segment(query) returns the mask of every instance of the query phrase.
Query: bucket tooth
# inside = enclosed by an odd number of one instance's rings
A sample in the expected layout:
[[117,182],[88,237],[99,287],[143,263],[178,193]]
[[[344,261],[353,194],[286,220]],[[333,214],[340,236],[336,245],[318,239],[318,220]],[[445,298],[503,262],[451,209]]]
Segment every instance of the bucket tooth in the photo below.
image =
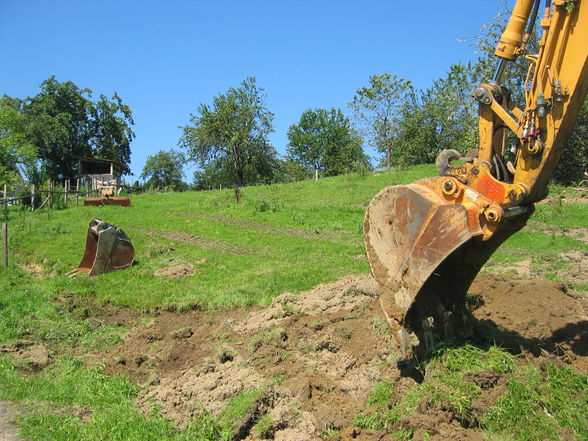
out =
[[397,331],[397,338],[402,356],[409,359],[412,352],[412,342],[410,336],[410,334],[406,328],[402,327],[401,329]]
[[431,351],[434,347],[433,328],[432,324],[434,320],[430,317],[422,320],[423,335],[424,339],[425,346],[427,351]]
[[471,338],[473,334],[473,328],[472,324],[471,315],[467,310],[463,310],[461,315],[462,325],[462,333],[465,338]]
[[441,330],[444,339],[448,340],[454,338],[453,327],[453,315],[451,311],[448,311],[441,307],[436,318],[435,325],[437,329]]

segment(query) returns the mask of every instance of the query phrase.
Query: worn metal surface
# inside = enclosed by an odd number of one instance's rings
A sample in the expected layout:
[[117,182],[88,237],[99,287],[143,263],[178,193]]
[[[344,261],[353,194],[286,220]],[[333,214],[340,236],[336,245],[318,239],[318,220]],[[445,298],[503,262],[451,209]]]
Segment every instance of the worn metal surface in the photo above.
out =
[[84,205],[87,206],[115,205],[129,207],[127,206],[131,206],[131,201],[129,197],[123,196],[115,196],[111,197],[89,197],[84,200]]
[[[501,227],[484,240],[488,227],[484,211],[492,202],[479,195],[473,196],[470,190],[456,183],[456,194],[446,195],[441,189],[447,178],[440,177],[418,181],[412,184],[385,188],[371,202],[366,213],[364,226],[366,250],[373,274],[380,287],[380,300],[383,310],[405,356],[411,356],[411,350],[419,351],[431,348],[434,333],[444,337],[468,333],[468,312],[465,301],[467,291],[477,273],[497,247],[512,234],[522,228],[530,212],[524,212],[515,219],[501,219]],[[468,202],[467,197],[475,198],[475,203]]]
[[84,254],[78,267],[67,274],[71,277],[80,274],[87,274],[90,276],[96,276],[105,273],[127,268],[133,264],[135,252],[130,239],[124,231],[109,223],[108,223],[95,218],[90,221],[88,229]]
[[[468,311],[464,300],[468,288],[482,266],[498,246],[522,227],[533,211],[533,204],[546,196],[547,184],[555,169],[588,90],[588,0],[563,1],[554,0],[545,2],[544,15],[540,22],[543,32],[537,53],[527,57],[531,64],[525,84],[525,108],[519,108],[510,99],[510,92],[499,84],[506,63],[500,61],[495,82],[478,85],[473,96],[479,103],[479,148],[462,159],[456,150],[441,151],[435,163],[441,177],[425,179],[405,186],[389,187],[381,191],[370,204],[365,219],[365,244],[373,275],[381,287],[381,303],[387,318],[406,355],[413,348],[430,349],[434,344],[435,332],[449,336],[457,325],[464,334],[468,329]],[[538,0],[518,0],[495,53],[503,59],[513,60],[523,54],[530,29],[525,23],[534,23]],[[507,128],[519,139],[510,150],[515,157],[506,156]],[[455,158],[463,160],[457,166],[450,165]]]

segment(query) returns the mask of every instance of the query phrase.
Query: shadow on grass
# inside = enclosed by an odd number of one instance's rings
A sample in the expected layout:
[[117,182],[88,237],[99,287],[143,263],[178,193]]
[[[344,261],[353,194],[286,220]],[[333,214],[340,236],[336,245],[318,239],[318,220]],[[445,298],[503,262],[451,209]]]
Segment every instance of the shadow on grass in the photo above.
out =
[[419,360],[400,360],[397,365],[401,376],[409,377],[420,383],[424,380],[427,363],[437,357],[438,353],[437,349],[446,348],[457,348],[468,344],[485,351],[494,346],[499,346],[514,355],[524,353],[529,354],[536,358],[552,355],[564,359],[568,356],[568,361],[573,361],[573,356],[588,357],[588,319],[573,323],[569,323],[553,332],[548,336],[538,338],[534,337],[529,338],[512,329],[507,329],[498,325],[494,321],[487,319],[478,319],[471,317],[473,332],[472,337],[468,339],[445,341],[437,345],[435,350],[422,355]]
[[545,352],[559,356],[563,356],[567,353],[571,352],[577,356],[588,356],[588,320],[584,320],[574,323],[568,323],[563,327],[553,331],[551,335],[540,338],[528,338],[513,330],[505,329],[498,326],[491,319],[474,320],[475,340],[470,343],[483,349],[494,344],[502,347],[514,354],[518,354],[522,352],[526,352],[532,354],[535,358],[546,354]]

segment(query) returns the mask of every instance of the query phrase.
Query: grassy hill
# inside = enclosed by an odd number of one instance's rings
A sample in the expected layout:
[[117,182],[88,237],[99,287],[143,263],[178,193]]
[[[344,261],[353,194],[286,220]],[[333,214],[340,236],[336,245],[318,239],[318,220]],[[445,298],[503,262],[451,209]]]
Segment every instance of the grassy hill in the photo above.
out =
[[[57,290],[71,290],[81,294],[92,294],[115,303],[145,309],[187,305],[197,302],[207,306],[266,304],[274,297],[285,291],[297,292],[348,274],[370,272],[363,248],[362,223],[366,206],[374,195],[385,186],[405,183],[434,174],[433,166],[422,166],[406,170],[365,175],[349,175],[315,181],[244,188],[242,204],[236,204],[231,190],[157,194],[134,195],[132,208],[75,206],[65,210],[12,214],[10,247],[14,254],[13,262],[20,267],[34,266],[42,274],[52,276],[49,283]],[[495,266],[532,258],[532,264],[554,278],[566,262],[557,262],[557,253],[566,250],[588,251],[588,246],[579,238],[564,234],[571,225],[587,227],[588,212],[585,204],[553,204],[537,207],[535,229],[527,229],[513,237],[492,259]],[[124,272],[108,274],[98,279],[68,279],[62,274],[77,266],[83,251],[87,224],[94,216],[121,227],[131,238],[136,249],[138,265]],[[196,274],[182,281],[152,276],[156,269],[188,262],[196,266]]]
[[[404,170],[337,177],[313,181],[244,188],[241,204],[235,204],[232,190],[134,195],[132,208],[71,206],[63,210],[46,210],[32,213],[14,209],[9,214],[11,263],[8,269],[0,269],[0,346],[11,349],[24,340],[48,348],[52,365],[37,372],[9,355],[0,353],[0,397],[21,403],[27,409],[19,421],[27,436],[43,439],[208,439],[231,438],[230,430],[205,416],[185,431],[156,414],[147,417],[139,412],[133,402],[139,387],[123,378],[105,375],[99,367],[87,367],[78,357],[97,349],[116,344],[130,325],[99,326],[86,319],[96,305],[110,304],[135,308],[143,312],[188,310],[197,306],[202,309],[269,304],[273,298],[287,291],[297,293],[350,274],[370,273],[363,246],[362,226],[365,209],[372,197],[385,186],[411,182],[417,179],[435,175],[434,166],[422,166]],[[553,188],[549,203],[539,205],[530,225],[507,241],[486,265],[490,271],[514,272],[523,265],[530,274],[565,282],[577,290],[588,290],[588,283],[568,271],[588,250],[585,233],[588,227],[588,204],[575,199],[573,189]],[[122,228],[133,239],[138,264],[129,269],[90,279],[82,276],[71,280],[64,274],[78,265],[84,248],[87,224],[95,216]],[[182,264],[194,265],[194,274],[181,279],[156,276],[155,271]],[[71,295],[86,306],[73,312],[62,307],[56,299]],[[585,388],[579,400],[586,399],[586,376],[558,370]],[[566,405],[565,411],[579,428],[586,427],[585,421]],[[80,407],[91,409],[91,423],[78,415]],[[492,421],[498,428],[503,422],[497,409]],[[535,409],[527,421],[542,417],[542,409]],[[560,396],[569,398],[569,386],[565,386]]]

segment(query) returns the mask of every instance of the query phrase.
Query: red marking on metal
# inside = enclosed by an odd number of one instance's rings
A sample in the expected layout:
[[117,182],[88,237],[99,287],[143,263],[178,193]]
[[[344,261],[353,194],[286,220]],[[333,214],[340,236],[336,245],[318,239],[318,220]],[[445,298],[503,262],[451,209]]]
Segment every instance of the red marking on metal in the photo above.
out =
[[471,209],[467,211],[468,223],[469,227],[472,232],[477,230],[478,226],[478,210],[476,209]]
[[475,189],[481,194],[486,197],[496,202],[500,202],[503,201],[506,195],[506,191],[505,186],[501,183],[493,179],[487,175],[482,175],[478,181]]

